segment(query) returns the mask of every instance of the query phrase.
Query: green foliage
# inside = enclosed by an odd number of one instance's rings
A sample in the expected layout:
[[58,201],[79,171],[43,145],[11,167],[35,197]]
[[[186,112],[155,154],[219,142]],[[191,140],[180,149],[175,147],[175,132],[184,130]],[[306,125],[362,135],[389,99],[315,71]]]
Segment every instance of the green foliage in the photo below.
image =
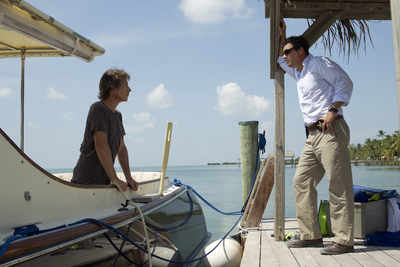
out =
[[349,147],[350,158],[353,159],[357,158],[365,161],[368,157],[372,160],[377,160],[383,157],[388,158],[392,158],[396,156],[400,158],[400,131],[396,131],[391,135],[386,135],[386,132],[379,130],[377,137],[379,139],[374,139],[366,138],[364,145],[359,144],[355,145],[356,144],[350,144]]

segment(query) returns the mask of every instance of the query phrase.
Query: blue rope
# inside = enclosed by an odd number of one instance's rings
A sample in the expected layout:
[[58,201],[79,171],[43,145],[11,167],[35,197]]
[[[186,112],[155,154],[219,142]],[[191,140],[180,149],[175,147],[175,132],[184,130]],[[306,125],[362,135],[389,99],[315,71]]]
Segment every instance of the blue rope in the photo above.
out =
[[[240,215],[240,217],[232,227],[211,251],[199,258],[189,261],[174,261],[163,258],[154,254],[155,248],[157,244],[157,232],[168,231],[184,225],[190,220],[193,210],[193,202],[188,192],[189,202],[190,200],[190,211],[186,219],[179,225],[168,229],[160,228],[155,230],[155,245],[152,253],[150,253],[152,256],[164,261],[175,263],[189,263],[198,261],[207,256],[217,248],[220,244],[237,225],[242,217],[246,206],[255,183],[259,160],[259,154],[257,150],[257,158],[256,167],[250,192],[244,205],[243,206],[241,211],[225,213],[216,208],[207,201],[190,186],[183,184],[175,178],[172,183],[174,186],[185,186],[198,196],[201,200],[216,211],[225,215]],[[10,244],[15,240],[26,237],[30,235],[43,233],[83,223],[95,223],[101,225],[114,231],[124,238],[129,242],[139,249],[148,254],[149,252],[130,239],[116,228],[101,221],[91,218],[87,218],[68,225],[62,225],[51,229],[41,230],[35,225],[28,226],[15,229],[13,235],[8,238],[0,250],[0,259]],[[106,237],[116,250],[127,260],[132,264],[141,265],[146,263],[140,264],[135,263],[129,259],[119,250],[105,232],[104,234]],[[258,148],[263,151],[265,146],[265,136],[260,133],[259,144]]]
[[241,213],[240,211],[227,213],[221,211],[211,204],[205,199],[194,189],[191,186],[184,184],[181,183],[180,180],[179,180],[175,178],[172,182],[173,185],[178,186],[183,186],[187,188],[193,192],[195,194],[205,203],[213,209],[218,212],[225,215],[240,215]]
[[[248,202],[255,183],[256,179],[259,162],[259,154],[257,150],[257,153],[256,166],[253,178],[252,185],[246,200],[240,211],[230,212],[223,212],[218,209],[206,200],[195,190],[190,186],[185,184],[182,184],[181,181],[175,178],[172,182],[173,185],[178,186],[182,186],[182,185],[186,187],[196,194],[203,202],[216,211],[224,215],[239,215],[243,213]],[[264,135],[260,133],[259,136],[259,140],[258,149],[262,151],[262,152],[266,152],[265,151],[266,140]]]

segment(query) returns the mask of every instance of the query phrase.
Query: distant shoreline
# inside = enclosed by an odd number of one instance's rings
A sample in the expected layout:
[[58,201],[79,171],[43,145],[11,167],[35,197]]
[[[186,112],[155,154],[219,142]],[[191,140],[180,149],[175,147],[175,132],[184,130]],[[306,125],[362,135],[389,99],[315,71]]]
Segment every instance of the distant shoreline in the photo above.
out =
[[237,165],[241,163],[233,162],[224,162],[222,163],[207,163],[207,165]]

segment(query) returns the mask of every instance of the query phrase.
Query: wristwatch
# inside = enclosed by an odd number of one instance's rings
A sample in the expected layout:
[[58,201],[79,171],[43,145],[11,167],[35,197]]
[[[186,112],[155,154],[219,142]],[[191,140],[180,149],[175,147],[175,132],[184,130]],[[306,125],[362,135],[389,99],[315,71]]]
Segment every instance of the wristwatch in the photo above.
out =
[[332,106],[330,106],[328,110],[328,112],[334,111],[332,112],[336,113],[338,112],[338,109],[336,109]]

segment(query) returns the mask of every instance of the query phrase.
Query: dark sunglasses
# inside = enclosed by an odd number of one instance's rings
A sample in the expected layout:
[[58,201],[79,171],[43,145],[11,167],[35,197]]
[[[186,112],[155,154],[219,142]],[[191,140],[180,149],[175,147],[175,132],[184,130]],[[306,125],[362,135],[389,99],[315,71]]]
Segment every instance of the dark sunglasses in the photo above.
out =
[[287,49],[283,51],[283,55],[287,55],[286,56],[293,50],[294,50],[293,46],[292,48]]

